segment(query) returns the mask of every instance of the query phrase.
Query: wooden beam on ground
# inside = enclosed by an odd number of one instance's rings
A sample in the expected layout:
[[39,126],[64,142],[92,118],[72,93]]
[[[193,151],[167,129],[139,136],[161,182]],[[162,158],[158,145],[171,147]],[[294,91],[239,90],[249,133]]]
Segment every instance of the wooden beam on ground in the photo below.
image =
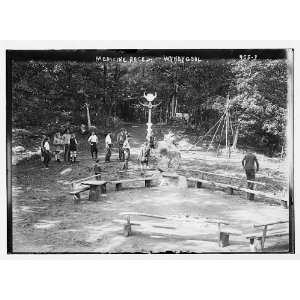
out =
[[187,171],[203,173],[204,174],[217,176],[226,178],[235,179],[242,181],[244,181],[257,184],[261,185],[266,186],[266,183],[255,181],[247,180],[243,178],[231,176],[226,175],[222,174],[213,173],[204,171],[191,169],[192,170],[178,170],[181,171],[185,171],[185,172]]
[[204,179],[189,177],[191,178],[187,178],[188,181],[199,182],[210,184],[214,186],[218,186],[228,188],[234,188],[232,189],[243,191],[247,193],[256,195],[260,196],[264,196],[264,197],[273,199],[281,201],[288,201],[282,197],[277,197],[279,196],[274,195],[259,191],[248,189],[240,187],[227,184],[220,183],[210,180],[202,180]]
[[270,223],[262,224],[256,224],[252,226],[255,228],[257,228],[267,226],[275,225],[280,224],[289,223],[289,221],[285,220],[287,221],[279,221]]

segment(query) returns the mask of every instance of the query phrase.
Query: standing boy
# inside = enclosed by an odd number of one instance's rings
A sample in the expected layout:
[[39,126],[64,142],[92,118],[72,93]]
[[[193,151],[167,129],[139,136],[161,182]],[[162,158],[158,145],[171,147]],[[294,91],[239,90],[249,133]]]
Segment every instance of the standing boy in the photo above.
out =
[[70,143],[70,157],[71,163],[75,163],[76,162],[77,152],[77,144],[78,144],[76,139],[75,134],[71,134]]
[[94,158],[95,155],[95,160],[97,160],[98,154],[97,143],[98,145],[98,138],[95,133],[96,132],[92,132],[91,136],[89,137],[88,141],[90,145],[90,149],[92,157],[93,160]]
[[62,153],[64,150],[64,144],[63,137],[60,132],[57,132],[54,137],[53,142],[53,143],[55,146],[55,160],[58,162],[62,161],[60,159],[61,152]]
[[140,151],[138,158],[139,162],[140,160],[140,166],[141,172],[143,175],[145,167],[148,167],[150,154],[150,146],[148,142],[145,142],[142,146],[140,150]]
[[64,146],[64,160],[65,162],[69,162],[70,160],[70,140],[71,136],[70,131],[71,130],[67,129],[63,136]]
[[44,164],[46,169],[50,168],[48,166],[51,159],[50,146],[49,142],[49,138],[47,136],[44,141]]
[[123,145],[126,138],[125,131],[123,127],[117,137],[117,139],[119,150],[119,159],[120,161],[124,161],[124,156]]
[[111,153],[112,143],[111,137],[111,133],[110,132],[106,135],[105,142],[105,148],[106,152],[105,157],[105,162],[110,162]]
[[124,161],[123,170],[127,170],[128,168],[128,163],[130,156],[130,147],[128,139],[128,137],[126,137],[126,141],[125,139],[123,146],[124,156]]

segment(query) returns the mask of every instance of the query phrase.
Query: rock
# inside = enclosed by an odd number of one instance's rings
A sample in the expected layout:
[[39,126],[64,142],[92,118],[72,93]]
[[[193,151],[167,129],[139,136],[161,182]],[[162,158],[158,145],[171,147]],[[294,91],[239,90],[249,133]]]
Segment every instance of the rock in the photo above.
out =
[[72,170],[72,168],[66,168],[68,169],[64,169],[64,170],[60,172],[60,175],[64,175],[69,174]]
[[164,171],[173,171],[177,169],[178,169],[181,159],[181,154],[179,150],[177,148],[171,141],[165,140],[163,141],[158,142],[158,151],[159,155],[158,168],[159,168]]
[[[174,190],[174,189],[178,190],[183,190],[187,189],[187,181],[185,177],[183,176],[178,175],[175,173],[172,175],[170,174],[166,176],[165,177],[163,172],[161,183],[160,181],[160,187],[166,187],[166,188]],[[166,172],[165,174],[167,174]]]

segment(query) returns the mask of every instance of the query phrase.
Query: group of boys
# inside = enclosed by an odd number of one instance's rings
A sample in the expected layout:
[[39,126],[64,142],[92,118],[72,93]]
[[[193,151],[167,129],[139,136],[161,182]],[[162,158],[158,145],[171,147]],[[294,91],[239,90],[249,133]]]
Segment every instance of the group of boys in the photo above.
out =
[[[76,162],[77,152],[77,144],[78,144],[76,139],[75,134],[71,134],[69,129],[68,128],[62,136],[60,131],[55,134],[54,136],[53,143],[55,147],[54,153],[56,162],[61,162],[61,158],[62,152],[64,155],[64,161],[66,162],[70,162],[74,163]],[[48,168],[50,160],[51,160],[51,155],[49,137],[43,135],[43,139],[41,145],[41,151],[42,159],[46,168]]]

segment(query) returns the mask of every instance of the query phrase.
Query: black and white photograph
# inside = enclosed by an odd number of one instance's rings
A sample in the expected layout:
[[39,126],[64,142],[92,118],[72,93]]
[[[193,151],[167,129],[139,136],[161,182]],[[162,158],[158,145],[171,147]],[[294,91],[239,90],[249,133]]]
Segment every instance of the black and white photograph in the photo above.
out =
[[161,49],[35,50],[6,50],[7,178],[8,201],[7,206],[7,249],[10,254],[234,254],[295,253],[293,181],[293,53],[293,49],[254,49]]

